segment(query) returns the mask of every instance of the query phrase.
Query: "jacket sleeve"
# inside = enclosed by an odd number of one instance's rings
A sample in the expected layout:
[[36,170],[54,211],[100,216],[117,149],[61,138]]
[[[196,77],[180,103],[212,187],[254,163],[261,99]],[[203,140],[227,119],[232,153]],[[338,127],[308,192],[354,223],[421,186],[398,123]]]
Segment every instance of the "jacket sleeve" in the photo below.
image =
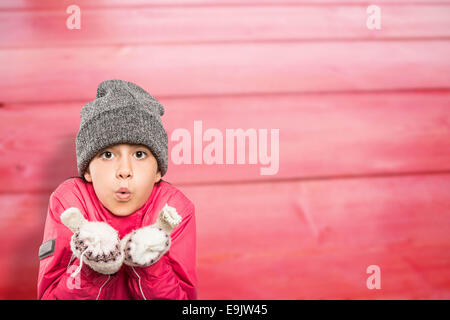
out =
[[197,294],[196,287],[197,283],[196,266],[196,233],[195,210],[194,206],[191,202],[184,208],[184,212],[180,214],[183,218],[182,222],[174,230],[171,235],[171,245],[168,252],[154,264],[147,267],[128,267],[129,279],[129,287],[135,299],[156,300],[168,299],[173,300],[193,300],[197,299]]
[[[69,205],[64,206],[54,191],[50,197],[44,231],[43,242],[54,240],[54,251],[48,256],[40,260],[38,279],[38,299],[61,299],[65,300],[74,299],[98,299],[100,290],[109,278],[105,275],[98,273],[87,266],[83,266],[80,273],[74,278],[70,277],[80,260],[72,256],[72,252],[70,246],[70,241],[72,233],[60,220],[60,215],[66,210]],[[78,209],[82,210],[81,205]]]

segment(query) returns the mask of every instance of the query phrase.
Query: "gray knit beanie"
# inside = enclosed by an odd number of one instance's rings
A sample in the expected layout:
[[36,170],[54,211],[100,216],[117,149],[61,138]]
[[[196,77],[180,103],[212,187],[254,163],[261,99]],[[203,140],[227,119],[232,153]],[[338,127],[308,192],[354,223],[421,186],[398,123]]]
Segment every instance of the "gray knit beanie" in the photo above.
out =
[[92,158],[100,151],[109,146],[122,143],[141,144],[148,147],[157,161],[162,176],[166,173],[168,166],[168,137],[160,118],[164,113],[164,107],[152,96],[142,88],[131,82],[120,80],[108,80],[101,83],[97,89],[96,99],[85,105],[81,110],[81,119],[80,128],[76,137],[76,150],[78,173],[82,178]]

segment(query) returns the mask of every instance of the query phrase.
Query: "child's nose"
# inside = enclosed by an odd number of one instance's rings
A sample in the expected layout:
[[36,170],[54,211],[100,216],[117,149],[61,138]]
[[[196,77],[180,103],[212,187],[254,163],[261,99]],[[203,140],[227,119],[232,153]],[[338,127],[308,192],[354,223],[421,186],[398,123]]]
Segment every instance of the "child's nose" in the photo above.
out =
[[122,160],[117,171],[117,174],[119,178],[127,178],[132,177],[132,170],[131,165],[129,160]]

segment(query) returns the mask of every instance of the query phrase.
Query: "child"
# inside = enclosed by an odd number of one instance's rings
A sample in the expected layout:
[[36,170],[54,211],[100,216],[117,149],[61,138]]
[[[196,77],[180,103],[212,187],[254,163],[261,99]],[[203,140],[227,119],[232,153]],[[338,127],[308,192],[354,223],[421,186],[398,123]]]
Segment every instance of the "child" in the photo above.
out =
[[40,265],[38,279],[38,299],[197,299],[195,206],[183,193],[162,179],[168,168],[168,138],[160,118],[164,113],[164,107],[148,93],[133,83],[120,80],[107,80],[99,85],[96,98],[81,109],[81,124],[76,139],[77,166],[80,177],[70,178],[59,185],[50,197],[42,245],[39,250]]

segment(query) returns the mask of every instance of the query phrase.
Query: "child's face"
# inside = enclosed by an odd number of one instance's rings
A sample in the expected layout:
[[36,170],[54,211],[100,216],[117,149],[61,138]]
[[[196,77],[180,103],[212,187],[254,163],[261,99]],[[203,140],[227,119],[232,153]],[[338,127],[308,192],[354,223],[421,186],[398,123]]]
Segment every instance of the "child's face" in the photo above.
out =
[[[148,199],[153,189],[154,184],[158,182],[161,178],[161,174],[158,168],[157,162],[150,149],[143,145],[127,144],[118,144],[106,148],[100,151],[91,161],[87,171],[84,176],[88,182],[92,182],[96,195],[104,206],[115,215],[120,216],[126,216],[131,214],[140,208]],[[121,199],[116,191],[122,187],[128,188],[131,194],[129,199]]]

